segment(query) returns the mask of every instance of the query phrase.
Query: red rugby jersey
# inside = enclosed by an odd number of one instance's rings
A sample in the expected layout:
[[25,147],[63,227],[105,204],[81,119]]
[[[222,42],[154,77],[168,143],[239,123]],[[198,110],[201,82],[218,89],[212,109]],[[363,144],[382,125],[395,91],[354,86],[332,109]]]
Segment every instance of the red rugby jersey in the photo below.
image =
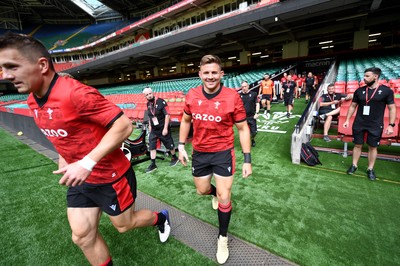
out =
[[241,122],[246,120],[246,113],[241,99],[238,93],[234,90],[222,86],[216,94],[206,94],[203,89],[203,85],[190,90],[186,96],[184,112],[192,117],[194,131],[192,144],[194,149],[201,152],[215,152],[227,150],[234,147],[234,134],[233,127],[234,123]]
[[[51,84],[48,92],[43,98],[38,98],[31,93],[27,101],[29,106],[32,111],[35,122],[44,135],[50,140],[60,155],[65,159],[67,163],[72,163],[81,159],[96,147],[114,121],[122,115],[121,109],[117,106],[105,99],[96,89],[83,84],[76,80],[71,78],[55,76]],[[116,149],[97,163],[90,175],[86,180],[87,183],[98,184],[110,183],[122,176],[130,168],[130,163],[126,158],[120,149]]]

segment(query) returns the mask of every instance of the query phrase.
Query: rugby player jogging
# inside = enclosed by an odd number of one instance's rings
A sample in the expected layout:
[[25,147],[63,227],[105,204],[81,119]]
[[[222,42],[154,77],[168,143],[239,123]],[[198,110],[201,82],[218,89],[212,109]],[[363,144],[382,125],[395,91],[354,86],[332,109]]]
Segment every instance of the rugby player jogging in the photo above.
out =
[[[244,159],[242,173],[243,179],[248,177],[252,174],[251,157],[250,153],[251,149],[250,132],[246,119],[246,113],[241,98],[236,91],[225,87],[220,83],[224,73],[221,68],[221,60],[216,55],[206,55],[201,59],[199,75],[203,84],[190,90],[186,96],[184,111],[180,127],[179,142],[179,159],[183,165],[187,165],[188,157],[185,147],[185,142],[188,137],[191,125],[193,122],[193,136],[192,173],[198,195],[212,195],[212,205],[214,209],[218,209],[219,232],[216,256],[218,263],[222,264],[226,262],[229,256],[228,241],[227,233],[232,211],[231,198],[231,189],[233,182],[233,176],[235,171],[234,136],[233,125],[237,126]],[[210,183],[213,175],[215,180],[215,186]]]

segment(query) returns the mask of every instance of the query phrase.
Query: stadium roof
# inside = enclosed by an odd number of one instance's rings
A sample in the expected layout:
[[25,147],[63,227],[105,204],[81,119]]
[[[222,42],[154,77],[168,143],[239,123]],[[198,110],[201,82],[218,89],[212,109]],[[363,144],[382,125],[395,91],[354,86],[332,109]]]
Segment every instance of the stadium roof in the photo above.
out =
[[0,0],[1,11],[0,14],[0,28],[15,30],[21,30],[24,24],[82,24],[89,23],[101,20],[114,19],[129,19],[133,16],[140,16],[146,12],[155,12],[166,7],[177,1],[155,0],[137,0],[133,1],[125,0],[101,0],[97,1],[91,0]]

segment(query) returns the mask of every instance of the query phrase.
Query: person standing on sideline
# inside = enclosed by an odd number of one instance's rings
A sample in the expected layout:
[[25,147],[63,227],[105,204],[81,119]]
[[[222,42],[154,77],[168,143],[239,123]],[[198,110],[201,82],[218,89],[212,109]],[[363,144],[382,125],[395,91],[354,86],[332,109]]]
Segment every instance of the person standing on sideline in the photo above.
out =
[[258,118],[259,110],[260,108],[258,100],[258,93],[249,90],[249,85],[247,81],[242,81],[241,86],[241,91],[240,96],[243,102],[246,113],[247,119],[246,117],[250,130],[252,147],[255,147],[256,143],[255,141],[255,137],[257,133],[257,123],[256,119]]
[[265,109],[264,113],[267,117],[265,118],[269,119],[270,118],[270,114],[271,102],[272,101],[274,96],[275,96],[275,89],[273,81],[270,79],[270,75],[269,74],[265,74],[264,76],[264,80],[261,81],[261,91],[262,95],[261,100],[262,107]]
[[135,211],[136,186],[136,177],[131,165],[120,148],[121,144],[132,132],[132,124],[119,107],[105,99],[97,90],[69,77],[60,77],[55,71],[50,54],[42,43],[30,36],[12,33],[0,36],[0,64],[3,79],[11,81],[20,93],[29,93],[27,103],[32,112],[35,123],[54,146],[59,154],[58,170],[52,173],[62,175],[59,184],[67,186],[67,214],[70,227],[72,231],[72,240],[80,248],[91,265],[113,265],[109,249],[101,235],[98,227],[102,213],[107,213],[114,227],[121,233],[135,228],[158,225],[161,242],[165,242],[170,235],[169,215],[167,210],[155,213],[147,209]]
[[324,123],[324,128],[323,139],[327,142],[331,141],[328,134],[331,124],[333,117],[337,117],[340,112],[340,104],[344,101],[351,100],[353,96],[339,93],[335,93],[335,84],[329,84],[327,88],[328,93],[321,96],[322,101],[320,104],[319,113],[319,117]]
[[312,73],[313,72],[309,72],[305,80],[306,94],[306,98],[305,103],[308,103],[308,101],[313,99],[314,98],[317,87],[317,80]]
[[384,113],[387,105],[389,112],[389,124],[385,131],[387,135],[393,134],[396,116],[396,107],[394,101],[394,92],[388,87],[384,85],[379,85],[379,78],[381,74],[381,69],[373,67],[367,68],[364,72],[364,81],[366,85],[357,89],[354,93],[353,99],[348,111],[343,127],[345,128],[349,127],[350,119],[357,108],[357,111],[352,128],[353,136],[353,144],[354,142],[352,165],[347,171],[347,174],[352,174],[358,169],[358,163],[361,153],[365,138],[368,146],[368,162],[367,177],[371,180],[375,180],[376,176],[374,170],[374,166],[377,155],[377,151],[384,128]]
[[170,166],[175,166],[179,161],[175,153],[175,147],[173,139],[171,133],[169,122],[170,122],[170,116],[167,109],[167,104],[164,100],[160,98],[156,98],[153,93],[151,88],[148,87],[143,90],[143,93],[148,102],[147,103],[147,107],[149,119],[149,144],[151,163],[147,169],[146,168],[146,173],[149,173],[157,169],[156,162],[155,164],[157,150],[156,149],[158,140],[160,140],[164,145],[170,152],[172,156]]
[[[296,83],[291,79],[291,75],[288,75],[287,78],[286,82],[283,83],[282,88],[281,94],[281,98],[283,97],[284,101],[284,105],[286,106],[287,114],[286,116],[289,118],[291,114],[293,107],[294,96],[296,87]],[[283,92],[283,96],[282,95]]]
[[[228,241],[227,233],[232,211],[231,198],[231,188],[233,184],[233,176],[235,172],[234,137],[233,125],[237,126],[244,159],[242,173],[243,179],[248,177],[252,174],[251,158],[250,131],[246,119],[246,113],[239,95],[236,91],[222,86],[221,81],[224,73],[221,67],[221,61],[219,57],[214,55],[206,55],[201,59],[199,75],[203,84],[190,90],[186,96],[185,106],[180,128],[179,141],[179,159],[185,167],[188,161],[188,157],[185,147],[185,142],[188,136],[193,120],[193,137],[192,172],[198,195],[212,195],[212,205],[214,209],[218,209],[219,230],[216,256],[218,263],[222,264],[226,262],[229,256]],[[211,184],[211,179],[214,174],[215,186]]]

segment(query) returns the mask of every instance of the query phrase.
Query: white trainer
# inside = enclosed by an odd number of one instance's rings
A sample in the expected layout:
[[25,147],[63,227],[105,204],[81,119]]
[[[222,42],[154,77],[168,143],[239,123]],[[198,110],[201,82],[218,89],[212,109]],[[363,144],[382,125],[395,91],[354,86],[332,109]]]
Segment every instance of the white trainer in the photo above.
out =
[[164,210],[166,209],[159,211],[166,216],[166,220],[163,225],[158,225],[159,236],[160,240],[162,243],[166,242],[169,237],[171,229],[170,225],[170,221],[169,214],[168,210]]
[[218,198],[216,196],[212,196],[212,208],[215,210],[219,209],[218,208]]
[[228,237],[222,237],[224,236],[219,235],[218,241],[217,254],[216,252],[217,262],[220,264],[224,264],[227,260],[229,256],[228,241]]
[[270,117],[270,113],[267,113],[266,116],[267,119],[271,118]]

